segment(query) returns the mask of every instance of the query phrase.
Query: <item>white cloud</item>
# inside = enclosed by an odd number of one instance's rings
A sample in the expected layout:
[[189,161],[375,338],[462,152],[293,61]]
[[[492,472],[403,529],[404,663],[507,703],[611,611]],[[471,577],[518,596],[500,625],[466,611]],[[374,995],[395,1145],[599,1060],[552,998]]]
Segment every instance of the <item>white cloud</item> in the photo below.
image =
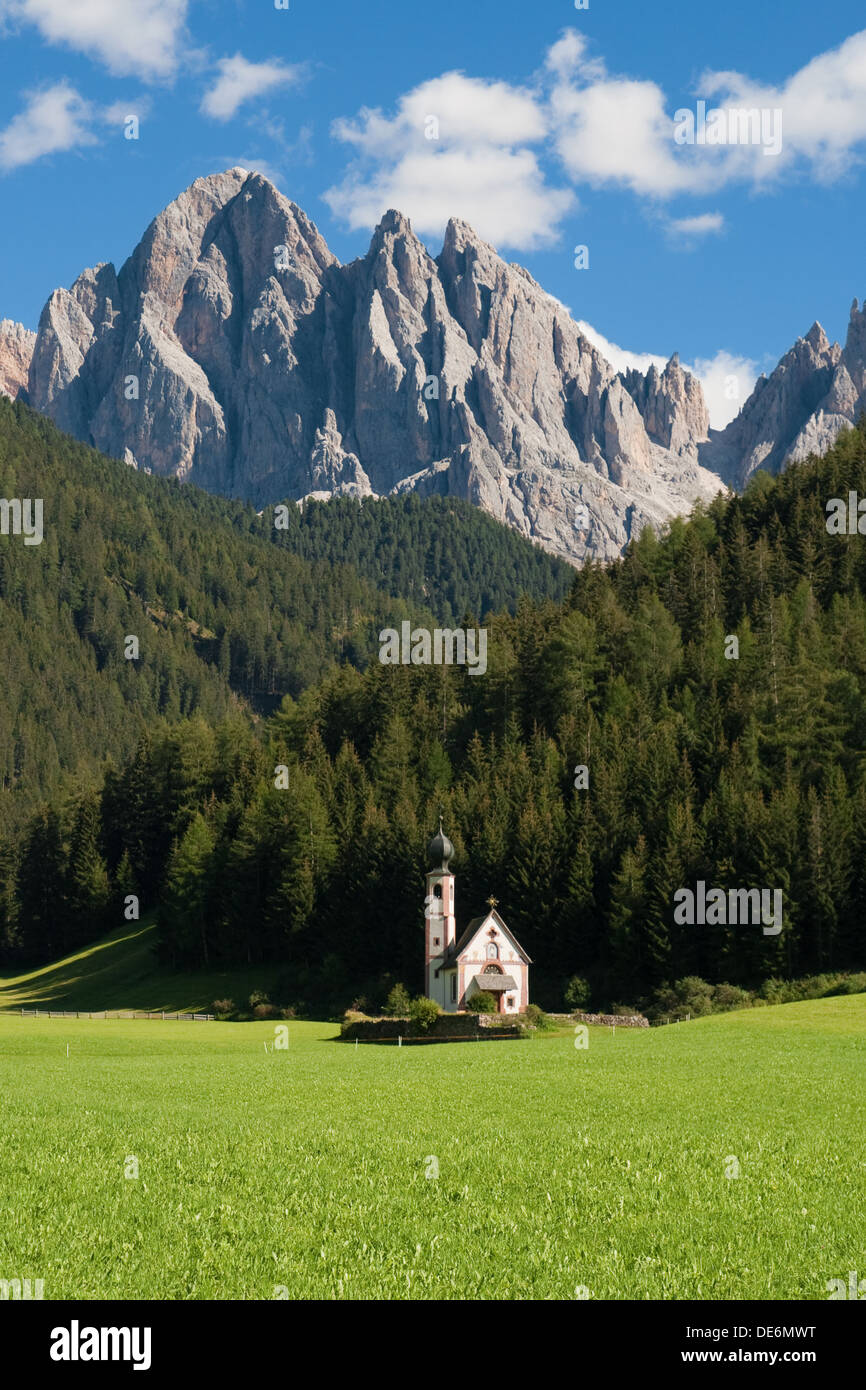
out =
[[[761,187],[770,185],[788,171],[805,167],[819,182],[844,175],[866,138],[866,31],[853,35],[837,48],[815,58],[778,86],[763,84],[732,71],[706,71],[696,84],[694,110],[699,99],[725,112],[725,127],[733,129],[732,112],[755,109],[766,114],[766,128],[755,131],[756,143],[676,144],[674,112],[661,86],[651,81],[609,74],[603,62],[586,57],[586,40],[569,30],[546,54],[555,149],[572,179],[597,186],[618,184],[642,196],[665,198],[682,193],[701,194],[738,181]],[[775,113],[780,112],[780,149],[771,158],[766,147],[774,146]]]
[[102,143],[102,138],[96,132],[100,126],[121,130],[130,116],[137,116],[140,121],[146,120],[151,108],[150,97],[143,96],[102,106],[86,101],[66,79],[49,87],[24,94],[25,106],[0,133],[0,172],[6,173],[35,162],[44,156]]
[[[740,410],[753,389],[758,373],[757,364],[754,360],[721,350],[711,358],[698,358],[691,364],[682,361],[683,368],[700,380],[713,429],[722,429]],[[645,373],[653,363],[659,371],[663,370],[669,358],[659,354],[636,352],[623,348],[606,338],[585,321],[578,321],[579,330],[602,354],[618,373],[633,368]]]
[[624,185],[639,195],[672,195],[687,189],[689,172],[677,158],[673,135],[673,122],[666,114],[664,93],[654,82],[610,78],[595,64],[589,73],[580,66],[578,57],[574,70],[564,77],[561,62],[555,65],[557,79],[550,97],[556,151],[572,179],[598,186],[608,183]]
[[644,373],[654,364],[662,371],[669,358],[656,354],[635,352],[622,348],[605,337],[586,321],[578,320],[577,325],[583,335],[594,345],[617,372],[624,372],[632,367]]
[[25,106],[0,133],[0,169],[7,172],[32,163],[46,155],[95,143],[95,138],[89,129],[93,111],[76,90],[63,80],[49,88],[28,94]]
[[233,118],[244,103],[282,86],[298,84],[303,74],[302,65],[286,65],[279,61],[251,63],[239,53],[233,57],[221,59],[218,64],[219,76],[202,100],[200,109],[202,113],[214,119],[225,121]]
[[[623,188],[644,199],[665,200],[678,196],[709,195],[736,183],[769,189],[785,175],[806,172],[819,182],[843,176],[866,143],[866,30],[816,58],[775,87],[734,72],[708,71],[698,80],[689,114],[699,127],[698,102],[705,102],[704,119],[715,109],[724,114],[715,131],[725,143],[707,143],[702,134],[692,143],[677,143],[684,123],[662,86],[652,80],[609,72],[602,58],[589,56],[587,38],[570,28],[551,47],[531,89],[448,72],[401,96],[394,114],[363,107],[354,120],[336,120],[331,133],[355,154],[342,180],[323,195],[334,213],[354,228],[370,227],[390,205],[406,212],[424,235],[438,234],[451,214],[463,217],[492,243],[528,250],[557,242],[564,217],[577,207],[574,189],[555,187],[542,159],[555,153],[571,184]],[[671,243],[685,249],[725,228],[721,212],[661,221]],[[438,121],[437,138],[424,138],[431,119]]]
[[821,181],[837,177],[846,172],[852,154],[866,139],[866,33],[866,29],[849,37],[839,47],[820,54],[792,75],[779,87],[759,84],[737,72],[707,72],[699,82],[701,92],[737,107],[761,107],[782,108],[783,147],[780,161],[766,160],[766,165],[791,164],[799,160],[808,162],[814,175]]
[[174,76],[181,56],[188,0],[0,0],[0,18],[35,25],[46,40],[73,48],[103,62],[114,75],[136,74],[148,80],[161,80]]
[[700,380],[713,428],[721,429],[736,416],[753,390],[758,374],[758,364],[752,359],[720,350],[711,358],[698,358],[686,368]]
[[497,245],[526,250],[555,242],[564,216],[577,205],[571,190],[550,188],[532,146],[545,139],[548,122],[540,99],[532,92],[451,72],[422,84],[401,97],[394,117],[364,107],[354,121],[339,120],[332,127],[332,135],[354,149],[355,156],[342,181],[323,195],[334,213],[354,229],[372,227],[390,206],[407,214],[420,234],[440,235],[451,215],[463,218],[483,237]]
[[665,224],[666,235],[676,245],[688,249],[694,246],[699,238],[719,233],[724,229],[724,219],[721,213],[705,213],[699,215],[670,220]]
[[566,80],[580,70],[586,79],[593,78],[602,79],[606,73],[605,63],[600,59],[589,59],[586,55],[588,42],[584,35],[575,30],[565,30],[558,41],[552,45],[546,56],[546,67],[561,80]]
[[128,100],[115,102],[100,111],[100,119],[106,124],[112,126],[123,126],[130,116],[136,116],[139,121],[143,121],[150,115],[152,108],[152,102],[148,96],[139,96]]

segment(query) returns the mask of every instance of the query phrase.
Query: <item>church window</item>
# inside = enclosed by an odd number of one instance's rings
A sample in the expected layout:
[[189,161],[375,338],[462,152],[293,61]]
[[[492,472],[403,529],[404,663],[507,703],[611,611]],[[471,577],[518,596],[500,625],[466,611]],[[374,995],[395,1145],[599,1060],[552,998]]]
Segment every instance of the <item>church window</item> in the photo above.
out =
[[440,944],[440,938],[434,938],[433,942],[434,946],[439,946]]
[[499,948],[494,942],[490,942],[487,947],[487,958],[491,960],[495,960],[499,958]]
[[450,992],[451,1002],[456,1002],[457,996],[457,975],[452,973],[451,978],[451,990]]

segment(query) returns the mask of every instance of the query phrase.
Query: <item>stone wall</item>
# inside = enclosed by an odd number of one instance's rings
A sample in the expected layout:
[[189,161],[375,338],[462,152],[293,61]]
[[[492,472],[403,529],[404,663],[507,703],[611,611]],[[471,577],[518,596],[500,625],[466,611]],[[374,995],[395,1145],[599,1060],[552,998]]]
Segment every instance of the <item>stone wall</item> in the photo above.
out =
[[518,1037],[522,1035],[520,1025],[499,1023],[500,1015],[478,1015],[470,1013],[441,1014],[427,1030],[421,1029],[413,1020],[390,1018],[356,1019],[344,1022],[341,1029],[341,1039],[348,1041],[397,1041],[401,1036],[404,1043],[431,1041],[494,1039],[498,1037]]
[[650,1026],[648,1019],[641,1015],[613,1015],[576,1012],[567,1016],[576,1023],[613,1027],[622,1027],[633,1028]]

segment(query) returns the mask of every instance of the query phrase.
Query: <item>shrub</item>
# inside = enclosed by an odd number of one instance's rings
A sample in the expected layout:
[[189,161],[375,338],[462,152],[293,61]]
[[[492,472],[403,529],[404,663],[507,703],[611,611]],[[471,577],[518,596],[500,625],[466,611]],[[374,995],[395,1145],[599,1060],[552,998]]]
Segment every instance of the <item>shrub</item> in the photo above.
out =
[[498,1009],[497,1001],[494,995],[487,991],[482,990],[473,994],[466,1002],[466,1007],[469,1012],[478,1013],[496,1013]]
[[213,1001],[211,1010],[217,1019],[225,1019],[236,1013],[236,1009],[235,1002],[231,999],[222,999]]
[[789,981],[780,977],[768,977],[756,993],[727,982],[712,986],[697,977],[686,977],[671,986],[665,985],[655,991],[648,1015],[652,1022],[664,1022],[711,1013],[741,1009],[763,1004],[776,1005],[852,993],[866,992],[866,972],[851,974],[840,972],[829,972]]
[[713,986],[699,976],[689,976],[676,982],[675,988],[679,995],[682,1003],[692,1016],[701,1016],[712,1013],[713,995]]
[[649,1011],[650,1017],[657,1019],[665,1017],[684,1020],[688,1017],[698,1017],[714,1012],[714,987],[699,977],[691,976],[677,980],[673,986],[664,985],[655,992]]
[[388,995],[384,1011],[386,1015],[393,1017],[410,1017],[412,1002],[409,994],[403,983],[396,983]]
[[264,1005],[269,1005],[271,1001],[266,993],[260,990],[255,990],[249,995],[248,1007],[251,1012],[254,1012],[257,1006]]
[[421,1031],[427,1031],[435,1022],[441,1011],[437,1002],[422,995],[410,1002],[409,1016]]
[[538,1005],[528,1004],[522,1016],[528,1027],[541,1031],[547,1031],[556,1028],[556,1024]]
[[252,1012],[255,1019],[260,1020],[274,1018],[280,1016],[280,1012],[277,1007],[268,1002],[258,1004],[253,1007]]
[[591,988],[589,983],[585,978],[575,975],[568,982],[565,989],[564,996],[566,1007],[569,1011],[581,1011],[587,1009],[591,996]]
[[749,991],[727,983],[722,983],[714,987],[712,999],[713,1011],[720,1012],[750,1007],[752,1003],[752,996]]
[[840,973],[829,974],[825,973],[793,981],[772,977],[763,983],[759,996],[761,1000],[771,1004],[779,1004],[820,998],[849,992],[847,985],[849,977]]
[[785,997],[788,986],[787,982],[777,977],[770,977],[762,984],[759,997],[771,1004],[778,1004],[786,1001]]
[[285,1020],[295,1019],[297,1016],[296,1010],[294,1006],[288,1005],[290,1006],[283,1007],[280,1011],[280,1016]]

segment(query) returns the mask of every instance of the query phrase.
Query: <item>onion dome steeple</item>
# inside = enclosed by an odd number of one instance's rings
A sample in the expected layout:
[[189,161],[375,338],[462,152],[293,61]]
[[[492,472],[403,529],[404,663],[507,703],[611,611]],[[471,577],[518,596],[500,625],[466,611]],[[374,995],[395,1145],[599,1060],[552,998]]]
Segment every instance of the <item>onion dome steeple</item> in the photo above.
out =
[[443,872],[449,872],[449,864],[454,855],[454,847],[443,831],[441,815],[439,821],[439,830],[428,846],[428,857],[431,868],[441,867]]

